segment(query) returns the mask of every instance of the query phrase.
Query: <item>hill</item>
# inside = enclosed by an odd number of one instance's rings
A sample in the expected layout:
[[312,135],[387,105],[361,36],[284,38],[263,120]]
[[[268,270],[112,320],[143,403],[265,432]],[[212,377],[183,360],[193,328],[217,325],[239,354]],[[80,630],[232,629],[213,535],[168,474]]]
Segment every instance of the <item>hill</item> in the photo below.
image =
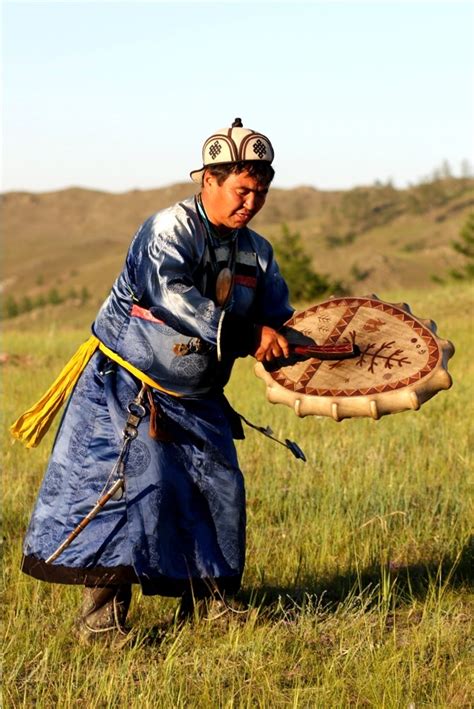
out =
[[[416,286],[427,289],[432,283],[432,274],[442,275],[459,264],[461,258],[451,246],[468,214],[474,207],[474,180],[452,178],[423,183],[406,190],[399,190],[382,184],[345,191],[324,192],[311,187],[288,189],[272,189],[263,210],[253,221],[252,226],[276,243],[281,237],[283,224],[300,233],[306,249],[312,257],[315,269],[342,281],[354,292],[375,292],[383,296],[383,290]],[[2,290],[6,298],[27,299],[30,303],[52,301],[51,291],[71,305],[88,302],[92,312],[105,295],[122,265],[129,242],[140,223],[150,214],[191,194],[196,186],[189,184],[178,184],[161,189],[115,194],[76,188],[41,194],[13,192],[2,195],[3,257]]]

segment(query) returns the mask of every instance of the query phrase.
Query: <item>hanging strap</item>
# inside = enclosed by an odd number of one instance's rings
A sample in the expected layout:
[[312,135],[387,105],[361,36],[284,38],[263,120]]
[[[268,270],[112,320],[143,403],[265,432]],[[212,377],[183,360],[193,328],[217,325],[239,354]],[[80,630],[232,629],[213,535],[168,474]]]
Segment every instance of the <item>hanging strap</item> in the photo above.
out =
[[273,431],[269,426],[265,427],[254,424],[245,418],[242,414],[235,412],[246,425],[288,449],[296,459],[301,459],[304,463],[307,460],[305,454],[296,442],[289,439],[281,440],[277,438],[273,435]]
[[296,458],[306,462],[306,458],[304,453],[297,443],[289,439],[281,440],[275,437],[272,430],[269,426],[265,427],[254,424],[240,413],[234,409],[222,392],[221,401],[224,412],[230,424],[233,438],[239,440],[245,439],[245,434],[243,430],[242,423],[264,435],[274,441],[287,448]]

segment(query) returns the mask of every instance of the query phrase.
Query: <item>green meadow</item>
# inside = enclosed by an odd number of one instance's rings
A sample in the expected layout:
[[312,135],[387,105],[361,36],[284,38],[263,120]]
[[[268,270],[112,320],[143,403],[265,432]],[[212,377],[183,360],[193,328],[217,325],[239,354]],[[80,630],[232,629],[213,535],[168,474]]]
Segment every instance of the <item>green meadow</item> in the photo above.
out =
[[11,321],[5,331],[3,372],[4,526],[3,702],[5,707],[193,707],[374,707],[470,707],[474,704],[472,623],[473,611],[472,478],[473,360],[473,288],[462,282],[425,289],[377,293],[383,300],[409,302],[415,315],[436,320],[440,336],[452,340],[457,350],[449,366],[455,384],[426,403],[418,412],[405,412],[376,421],[361,419],[335,421],[315,417],[298,420],[290,409],[266,403],[264,384],[254,376],[252,359],[239,361],[227,392],[234,407],[252,421],[272,427],[277,436],[296,440],[306,453],[307,463],[296,460],[283,448],[250,429],[238,448],[247,488],[248,542],[246,570],[239,598],[249,610],[232,614],[226,624],[201,619],[180,627],[166,624],[176,601],[158,597],[144,598],[136,587],[129,620],[138,631],[136,643],[119,651],[78,645],[73,634],[73,619],[82,594],[79,587],[43,584],[20,573],[21,543],[53,440],[53,430],[37,449],[29,450],[10,440],[6,426],[41,395],[88,332],[86,325],[63,319],[32,323]]

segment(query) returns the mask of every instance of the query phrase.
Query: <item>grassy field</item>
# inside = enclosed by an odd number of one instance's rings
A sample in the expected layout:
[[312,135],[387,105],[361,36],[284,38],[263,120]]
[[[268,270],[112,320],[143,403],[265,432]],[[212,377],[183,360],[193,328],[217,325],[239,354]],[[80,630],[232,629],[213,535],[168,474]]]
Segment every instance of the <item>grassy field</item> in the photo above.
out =
[[5,426],[38,397],[87,333],[87,328],[66,329],[60,323],[19,331],[10,326],[3,345],[10,357],[3,368],[5,425],[1,428],[5,453],[4,498],[4,707],[374,707],[470,707],[474,704],[471,620],[473,615],[472,472],[473,361],[472,288],[463,284],[416,292],[378,293],[384,300],[407,300],[416,315],[435,319],[441,336],[452,340],[458,349],[450,365],[454,387],[438,395],[419,410],[374,421],[352,420],[340,423],[318,418],[297,419],[289,409],[266,403],[263,383],[252,375],[252,360],[238,362],[228,394],[233,405],[252,421],[271,425],[277,435],[295,439],[307,454],[307,464],[294,460],[284,449],[251,430],[239,445],[240,463],[246,477],[248,500],[248,554],[241,599],[249,605],[249,614],[232,616],[226,628],[203,620],[159,635],[155,629],[176,605],[173,601],[156,597],[144,599],[136,589],[129,620],[139,629],[140,642],[120,652],[77,646],[72,633],[72,622],[80,597],[80,588],[43,584],[19,573],[21,542],[51,446],[53,431],[38,449],[28,450],[9,440]]

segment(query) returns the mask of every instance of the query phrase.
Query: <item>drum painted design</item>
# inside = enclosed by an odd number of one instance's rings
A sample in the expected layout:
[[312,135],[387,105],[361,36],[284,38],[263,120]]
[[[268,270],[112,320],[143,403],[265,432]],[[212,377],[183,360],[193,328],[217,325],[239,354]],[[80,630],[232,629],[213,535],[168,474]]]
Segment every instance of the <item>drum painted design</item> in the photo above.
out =
[[419,319],[412,315],[407,305],[386,303],[372,296],[333,298],[294,315],[286,324],[282,331],[292,345],[318,344],[325,345],[352,342],[357,353],[349,359],[323,361],[314,357],[309,358],[293,357],[289,360],[280,359],[264,366],[256,364],[256,374],[267,382],[267,398],[273,403],[283,403],[292,407],[299,416],[313,414],[330,416],[336,420],[358,416],[370,416],[374,418],[409,409],[416,409],[440,390],[449,388],[452,382],[447,370],[447,361],[455,351],[451,343],[436,336],[436,326],[432,321]]

